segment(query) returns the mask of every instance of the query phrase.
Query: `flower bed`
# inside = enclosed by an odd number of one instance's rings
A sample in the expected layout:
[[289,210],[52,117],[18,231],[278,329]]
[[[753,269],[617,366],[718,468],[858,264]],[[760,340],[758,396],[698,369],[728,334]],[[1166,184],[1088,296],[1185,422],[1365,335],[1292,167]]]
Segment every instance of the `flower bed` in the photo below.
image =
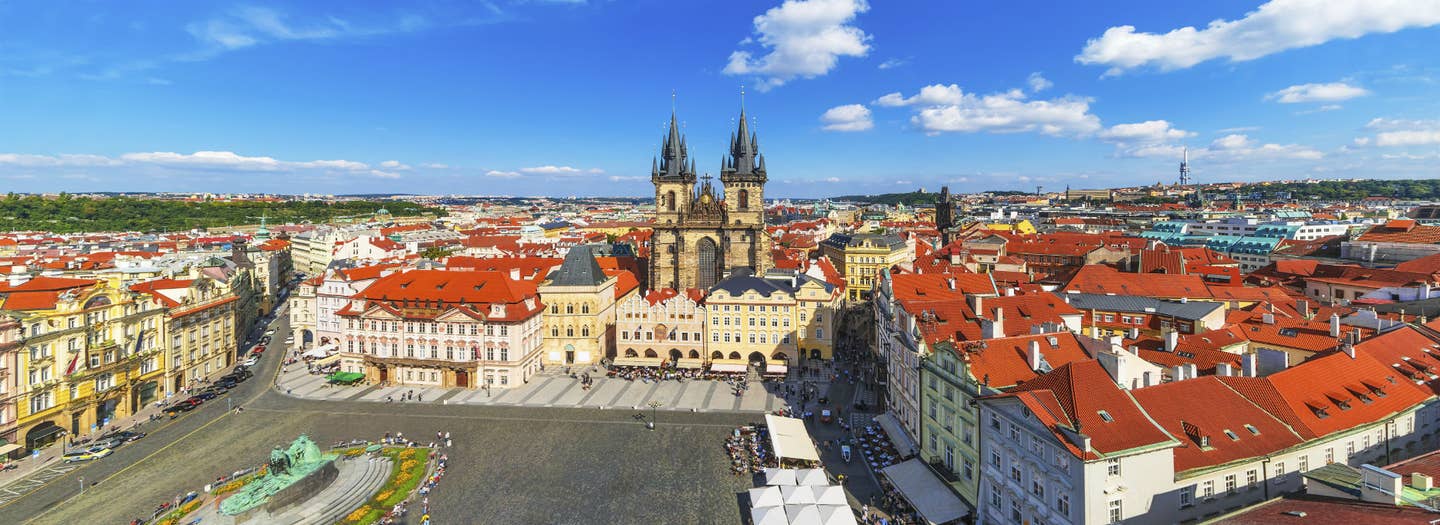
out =
[[391,460],[392,472],[389,478],[372,499],[348,515],[342,523],[348,524],[367,525],[375,523],[396,505],[407,498],[414,492],[426,475],[427,467],[427,459],[430,452],[429,448],[385,448],[380,453]]

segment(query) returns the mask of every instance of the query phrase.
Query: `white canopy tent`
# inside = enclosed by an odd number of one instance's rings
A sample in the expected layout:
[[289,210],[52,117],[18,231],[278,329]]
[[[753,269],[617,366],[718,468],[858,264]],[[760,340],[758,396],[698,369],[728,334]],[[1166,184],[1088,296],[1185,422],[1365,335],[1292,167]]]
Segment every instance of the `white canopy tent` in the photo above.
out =
[[787,525],[790,523],[786,513],[786,509],[782,506],[776,506],[772,507],[751,507],[752,525]]
[[815,495],[816,503],[823,506],[836,505],[848,506],[848,501],[845,495],[844,490],[841,486],[833,485],[813,488]]
[[302,356],[309,357],[319,358],[326,357],[332,351],[336,350],[338,346],[334,344],[328,344],[313,348],[304,352]]
[[819,486],[823,486],[831,484],[823,469],[809,468],[811,469],[799,469],[796,473],[796,484],[800,485]]
[[782,459],[794,459],[810,461],[819,461],[819,454],[804,425],[803,421],[799,419],[766,414],[765,419],[769,432],[772,448],[777,456]]
[[856,525],[857,523],[853,510],[847,505],[819,505],[817,507],[821,520],[821,525]]
[[789,505],[812,505],[816,503],[815,495],[812,487],[808,486],[782,486],[780,488],[784,504]]
[[785,485],[796,485],[796,469],[772,468],[764,468],[765,484],[770,486]]
[[881,471],[900,493],[930,525],[939,525],[955,522],[968,514],[968,506],[952,491],[919,458],[913,458],[885,468]]
[[785,505],[785,512],[789,525],[821,525],[822,522],[818,507],[812,504],[804,505]]
[[749,490],[749,494],[752,508],[773,507],[783,506],[783,502],[781,488],[774,486],[769,486],[765,487],[755,488]]

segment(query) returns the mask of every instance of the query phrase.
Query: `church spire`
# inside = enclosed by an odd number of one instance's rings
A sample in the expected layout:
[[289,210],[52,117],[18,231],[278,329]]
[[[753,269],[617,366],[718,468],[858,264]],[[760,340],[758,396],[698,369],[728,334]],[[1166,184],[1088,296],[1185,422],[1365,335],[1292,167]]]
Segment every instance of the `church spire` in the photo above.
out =
[[758,135],[752,132],[749,127],[747,114],[742,104],[739,120],[736,131],[732,134],[729,154],[722,163],[721,181],[737,177],[749,178],[754,177],[764,178],[763,156],[759,155],[758,140]]
[[690,166],[693,161],[687,161],[688,149],[685,138],[681,131],[676,113],[672,109],[672,115],[668,127],[668,131],[661,149],[661,154],[657,165],[652,171],[652,176],[678,178],[693,177],[694,171]]

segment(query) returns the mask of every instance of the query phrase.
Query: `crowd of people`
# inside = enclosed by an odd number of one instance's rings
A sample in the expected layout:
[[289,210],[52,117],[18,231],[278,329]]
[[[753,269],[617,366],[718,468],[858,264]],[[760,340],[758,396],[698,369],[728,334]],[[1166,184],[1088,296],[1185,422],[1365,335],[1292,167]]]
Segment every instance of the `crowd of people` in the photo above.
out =
[[633,381],[639,380],[646,383],[670,380],[680,381],[689,380],[716,380],[730,382],[744,382],[747,376],[746,372],[721,372],[699,369],[679,368],[663,364],[659,367],[637,366],[608,366],[607,377],[618,378]]
[[768,442],[766,426],[753,424],[739,427],[733,431],[726,439],[725,447],[731,460],[731,473],[736,476],[761,473],[772,456]]
[[863,427],[863,431],[857,434],[857,442],[865,459],[873,469],[877,471],[901,461],[900,455],[878,424],[873,424]]
[[873,497],[870,504],[862,507],[861,522],[867,525],[915,525],[925,523],[923,519],[889,482],[881,476],[877,478],[882,494],[877,502]]

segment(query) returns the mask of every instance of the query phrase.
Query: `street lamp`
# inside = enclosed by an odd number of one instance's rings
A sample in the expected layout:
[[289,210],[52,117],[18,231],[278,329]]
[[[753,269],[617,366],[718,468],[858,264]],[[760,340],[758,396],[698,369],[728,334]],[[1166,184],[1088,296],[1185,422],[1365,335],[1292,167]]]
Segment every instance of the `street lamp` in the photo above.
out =
[[652,401],[646,405],[652,408],[652,416],[651,420],[647,422],[647,428],[651,430],[655,430],[655,420],[658,413],[658,408],[664,404],[658,401]]

